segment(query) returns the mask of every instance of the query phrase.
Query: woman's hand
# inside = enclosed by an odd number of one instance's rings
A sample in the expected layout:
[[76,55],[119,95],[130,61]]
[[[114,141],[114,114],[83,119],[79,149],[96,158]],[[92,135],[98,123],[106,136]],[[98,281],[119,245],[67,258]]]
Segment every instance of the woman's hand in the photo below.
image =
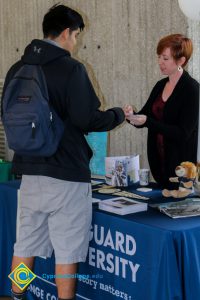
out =
[[145,124],[146,120],[147,120],[147,116],[145,115],[130,115],[128,116],[127,117],[127,118],[130,122],[132,125],[140,126]]

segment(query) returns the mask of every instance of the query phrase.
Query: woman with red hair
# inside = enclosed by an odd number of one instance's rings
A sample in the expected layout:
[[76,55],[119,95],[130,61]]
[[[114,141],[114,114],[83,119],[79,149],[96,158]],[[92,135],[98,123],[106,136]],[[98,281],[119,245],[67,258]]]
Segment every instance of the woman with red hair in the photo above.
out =
[[126,115],[131,124],[138,128],[144,127],[148,127],[148,134],[147,149],[149,165],[153,176],[156,181],[162,187],[169,187],[169,177],[174,176],[176,167],[183,161],[188,161],[196,163],[197,159],[198,125],[199,99],[199,83],[189,75],[184,69],[190,58],[193,50],[192,41],[188,38],[181,34],[173,34],[162,38],[159,42],[157,46],[158,63],[162,74],[168,76],[157,82],[152,91],[144,107],[136,114],[132,114],[130,106],[126,106]]

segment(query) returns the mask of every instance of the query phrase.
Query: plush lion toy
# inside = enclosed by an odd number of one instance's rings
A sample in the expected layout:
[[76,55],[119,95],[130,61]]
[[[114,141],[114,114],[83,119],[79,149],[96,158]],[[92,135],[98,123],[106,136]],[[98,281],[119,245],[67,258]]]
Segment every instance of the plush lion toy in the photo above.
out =
[[178,166],[176,167],[175,172],[177,176],[178,177],[173,177],[168,179],[172,182],[179,182],[179,189],[177,190],[169,190],[165,189],[162,191],[162,195],[165,197],[170,197],[179,198],[186,197],[190,194],[193,193],[193,187],[196,176],[197,170],[195,164],[187,161],[188,162],[183,162]]

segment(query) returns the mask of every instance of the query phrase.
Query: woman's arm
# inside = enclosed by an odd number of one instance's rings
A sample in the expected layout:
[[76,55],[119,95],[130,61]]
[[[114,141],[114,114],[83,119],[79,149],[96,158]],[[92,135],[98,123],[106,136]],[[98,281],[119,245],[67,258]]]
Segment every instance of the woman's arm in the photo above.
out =
[[177,121],[177,125],[169,125],[163,122],[160,122],[150,117],[147,118],[145,125],[147,128],[158,133],[160,133],[173,140],[180,141],[186,141],[190,136],[192,132],[195,128],[198,122],[199,108],[199,86],[197,82],[194,82],[194,84],[190,84],[185,90],[185,93],[183,97],[183,101],[182,105]]

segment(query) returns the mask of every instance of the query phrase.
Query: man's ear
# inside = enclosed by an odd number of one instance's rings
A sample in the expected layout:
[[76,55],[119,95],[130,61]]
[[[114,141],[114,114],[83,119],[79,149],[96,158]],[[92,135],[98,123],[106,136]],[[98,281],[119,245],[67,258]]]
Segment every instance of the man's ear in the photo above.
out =
[[61,37],[65,40],[69,37],[70,33],[70,29],[68,28],[64,29],[61,33]]

